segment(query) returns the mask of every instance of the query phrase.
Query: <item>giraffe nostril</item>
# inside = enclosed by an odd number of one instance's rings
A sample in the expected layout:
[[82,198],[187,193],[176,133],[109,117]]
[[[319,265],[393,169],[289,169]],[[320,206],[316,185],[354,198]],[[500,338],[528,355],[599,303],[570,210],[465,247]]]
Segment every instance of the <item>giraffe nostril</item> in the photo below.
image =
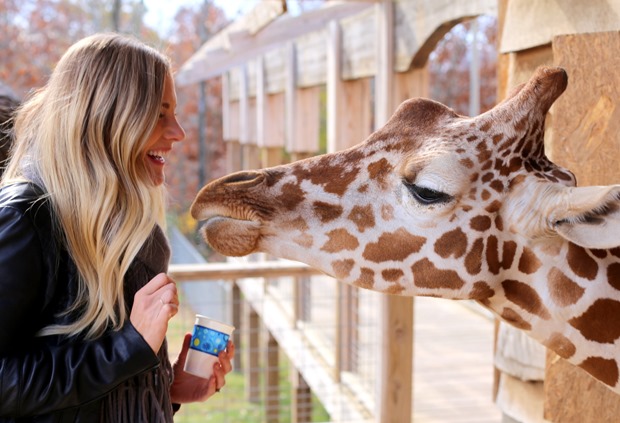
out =
[[249,183],[252,185],[258,183],[263,180],[262,173],[255,171],[240,171],[224,177],[219,181],[223,184],[228,184],[228,185],[244,183]]

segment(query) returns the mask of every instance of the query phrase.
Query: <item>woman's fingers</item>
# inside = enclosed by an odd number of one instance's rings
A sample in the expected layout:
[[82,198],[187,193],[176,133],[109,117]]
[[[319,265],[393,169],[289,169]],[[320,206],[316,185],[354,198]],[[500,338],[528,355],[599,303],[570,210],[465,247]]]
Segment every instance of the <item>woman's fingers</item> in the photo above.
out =
[[134,302],[129,319],[136,329],[156,353],[159,349],[164,339],[168,326],[168,320],[177,314],[179,303],[177,289],[174,281],[165,274],[161,273],[156,276],[137,292],[134,298]]

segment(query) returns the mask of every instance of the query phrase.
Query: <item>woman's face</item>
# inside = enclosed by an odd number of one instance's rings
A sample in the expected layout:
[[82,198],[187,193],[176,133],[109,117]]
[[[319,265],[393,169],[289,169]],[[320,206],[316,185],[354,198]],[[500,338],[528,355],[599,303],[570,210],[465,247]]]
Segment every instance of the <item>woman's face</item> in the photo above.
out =
[[185,139],[185,133],[177,120],[175,112],[176,104],[176,96],[174,82],[169,74],[165,81],[163,96],[160,111],[159,119],[146,144],[144,156],[145,163],[154,184],[159,186],[165,182],[164,167],[168,153],[171,151],[173,143]]

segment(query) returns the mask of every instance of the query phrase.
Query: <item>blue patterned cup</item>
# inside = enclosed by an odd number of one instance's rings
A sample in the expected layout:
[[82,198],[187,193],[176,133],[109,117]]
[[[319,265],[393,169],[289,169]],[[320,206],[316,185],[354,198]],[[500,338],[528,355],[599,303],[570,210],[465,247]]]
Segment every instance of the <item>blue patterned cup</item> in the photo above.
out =
[[184,367],[184,371],[203,378],[210,378],[213,372],[213,366],[218,360],[218,356],[219,352],[225,349],[232,333],[235,328],[232,326],[201,315],[196,315],[196,318],[189,349]]

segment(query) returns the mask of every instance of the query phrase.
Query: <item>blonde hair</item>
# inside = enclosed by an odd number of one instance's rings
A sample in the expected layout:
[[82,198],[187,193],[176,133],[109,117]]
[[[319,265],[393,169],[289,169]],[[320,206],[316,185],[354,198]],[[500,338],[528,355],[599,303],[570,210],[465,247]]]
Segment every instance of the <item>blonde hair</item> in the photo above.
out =
[[143,156],[146,142],[156,124],[160,111],[165,79],[171,73],[169,60],[162,54],[130,37],[116,34],[98,34],[83,39],[72,46],[59,61],[47,84],[24,104],[16,119],[16,149],[4,176],[3,185],[25,178],[33,180],[45,188],[57,220],[58,230],[79,273],[79,286],[76,300],[66,313],[77,313],[78,319],[67,325],[51,325],[41,330],[40,335],[83,333],[88,339],[100,336],[107,328],[120,329],[128,317],[124,298],[123,279],[136,255],[156,224],[164,225],[165,196],[163,187],[156,187],[150,180]]

